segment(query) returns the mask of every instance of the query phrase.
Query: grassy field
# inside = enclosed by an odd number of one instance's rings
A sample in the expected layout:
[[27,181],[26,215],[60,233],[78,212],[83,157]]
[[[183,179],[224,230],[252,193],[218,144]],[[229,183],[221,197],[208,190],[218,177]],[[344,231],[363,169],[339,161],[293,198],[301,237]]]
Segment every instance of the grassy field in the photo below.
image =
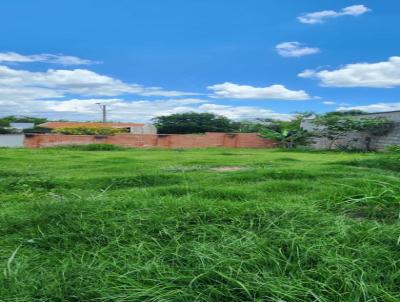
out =
[[400,157],[395,155],[371,154],[311,153],[239,149],[85,151],[77,149],[16,150],[0,148],[0,301],[257,301],[291,302],[296,301],[400,301],[400,228],[399,213],[400,191]]

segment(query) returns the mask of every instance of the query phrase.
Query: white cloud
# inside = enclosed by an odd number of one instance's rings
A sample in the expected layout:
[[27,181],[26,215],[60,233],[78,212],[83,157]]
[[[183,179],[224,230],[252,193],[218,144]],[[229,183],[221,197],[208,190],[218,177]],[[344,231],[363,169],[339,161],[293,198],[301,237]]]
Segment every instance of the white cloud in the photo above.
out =
[[85,65],[98,64],[102,62],[83,59],[77,57],[71,56],[66,56],[61,54],[57,55],[51,54],[24,55],[19,54],[15,52],[0,52],[0,63],[31,63],[36,62],[56,64],[65,65]]
[[313,54],[320,52],[320,48],[309,47],[301,43],[297,42],[285,42],[278,44],[276,47],[278,54],[284,57],[300,57]]
[[367,112],[381,112],[396,111],[400,111],[400,103],[377,103],[368,105],[352,106],[346,106],[338,107],[337,110],[340,111],[355,110],[359,110]]
[[322,103],[325,105],[332,105],[337,104],[335,102],[331,101],[323,101]]
[[354,5],[352,6],[346,7],[340,10],[341,11],[327,10],[310,13],[304,14],[298,17],[298,20],[303,23],[309,24],[313,24],[322,23],[328,19],[333,18],[335,18],[343,16],[358,16],[368,12],[372,10],[363,5]]
[[266,87],[256,87],[245,85],[240,85],[232,83],[226,82],[227,83],[213,85],[206,87],[214,93],[213,97],[220,98],[245,99],[260,99],[289,100],[307,100],[311,98],[305,91],[301,90],[296,91],[287,89],[284,85],[274,85]]
[[[85,69],[50,69],[46,71],[33,71],[22,69],[17,69],[10,66],[0,65],[0,115],[30,115],[47,117],[51,119],[90,120],[99,120],[101,113],[96,103],[107,104],[109,120],[119,121],[147,121],[156,116],[192,111],[197,112],[211,112],[227,116],[236,119],[262,117],[270,117],[288,119],[290,115],[277,113],[268,109],[249,106],[233,106],[212,104],[209,100],[188,97],[197,94],[172,90],[165,90],[159,87],[147,87],[136,84],[127,83],[115,78]],[[291,91],[281,85],[259,88],[226,83],[209,87],[216,92],[215,96],[236,95],[247,98],[253,98],[292,99],[297,100],[310,98],[304,91]],[[26,62],[27,58],[8,53],[8,57],[0,54],[0,62]],[[132,95],[137,95],[152,98],[143,100],[130,100]],[[159,95],[164,99],[152,99]],[[235,87],[239,88],[239,92],[235,92]],[[226,89],[226,94],[220,89]]]
[[306,70],[298,75],[301,77],[319,79],[322,86],[333,87],[362,87],[385,88],[400,87],[400,56],[393,56],[386,61],[375,63],[361,63],[349,64],[336,70],[323,70],[319,71],[311,70]]
[[54,119],[85,120],[99,120],[101,113],[96,103],[102,103],[107,105],[109,119],[116,121],[141,121],[146,122],[157,116],[188,112],[209,112],[225,116],[232,119],[236,119],[273,118],[285,120],[290,119],[291,115],[287,114],[278,113],[271,110],[258,107],[248,106],[241,106],[219,105],[210,103],[206,100],[192,98],[182,99],[151,100],[128,101],[116,98],[112,99],[94,99],[47,100],[26,100],[20,101],[0,100],[0,109],[1,115],[7,115],[12,114],[42,116]]
[[23,55],[13,52],[4,52],[0,54],[0,63],[27,63],[38,62],[55,64],[66,65],[84,65],[97,64],[102,62],[83,59],[73,56],[66,56],[61,54],[57,55],[51,54],[43,54],[27,55]]
[[33,72],[26,70],[18,70],[5,66],[0,66],[0,100],[6,98],[14,98],[18,99],[22,91],[28,97],[32,99],[40,99],[52,97],[61,97],[70,95],[91,96],[104,96],[109,97],[127,94],[134,94],[146,96],[164,96],[171,97],[193,95],[193,93],[189,93],[176,91],[170,91],[164,90],[158,87],[146,87],[136,84],[127,84],[118,79],[96,73],[86,69],[60,70],[50,69],[44,72]]
[[201,111],[213,113],[220,115],[222,115],[234,120],[249,119],[249,120],[257,118],[272,118],[282,120],[288,120],[293,116],[289,114],[278,113],[271,110],[258,107],[250,106],[242,106],[220,105],[207,103],[200,106],[197,108]]

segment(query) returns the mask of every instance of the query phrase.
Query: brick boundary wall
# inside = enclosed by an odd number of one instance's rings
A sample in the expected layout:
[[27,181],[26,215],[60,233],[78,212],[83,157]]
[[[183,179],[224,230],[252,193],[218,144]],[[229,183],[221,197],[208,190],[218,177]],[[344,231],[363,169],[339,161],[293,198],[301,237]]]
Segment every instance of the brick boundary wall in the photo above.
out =
[[217,133],[210,132],[203,134],[187,134],[183,135],[177,134],[166,135],[160,134],[121,134],[108,136],[90,135],[73,135],[51,134],[26,134],[24,142],[25,147],[30,148],[35,148],[68,145],[83,145],[96,143],[113,144],[126,147],[140,147],[144,148],[148,147],[169,148],[195,148],[218,147],[243,148],[272,148],[277,145],[274,141],[261,138],[257,133]]

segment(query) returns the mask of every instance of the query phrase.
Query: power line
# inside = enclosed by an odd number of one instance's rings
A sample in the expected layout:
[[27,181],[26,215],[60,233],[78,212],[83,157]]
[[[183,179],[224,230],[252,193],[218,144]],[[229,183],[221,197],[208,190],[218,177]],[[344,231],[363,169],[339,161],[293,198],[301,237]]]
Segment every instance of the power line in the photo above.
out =
[[105,104],[97,103],[95,104],[99,105],[102,111],[102,122],[105,123],[106,123],[107,115],[107,109]]

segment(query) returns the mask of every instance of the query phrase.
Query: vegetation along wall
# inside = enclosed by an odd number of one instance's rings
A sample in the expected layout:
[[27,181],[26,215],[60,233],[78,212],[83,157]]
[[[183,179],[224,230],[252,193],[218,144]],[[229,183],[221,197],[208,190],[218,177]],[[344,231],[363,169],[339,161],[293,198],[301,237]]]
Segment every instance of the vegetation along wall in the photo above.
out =
[[[333,147],[335,148],[346,145],[356,148],[365,149],[366,140],[370,138],[370,146],[371,150],[376,150],[378,151],[383,150],[387,147],[393,145],[400,145],[400,111],[395,111],[391,112],[373,113],[360,116],[365,118],[385,118],[394,122],[393,128],[387,133],[383,135],[371,135],[360,132],[350,132],[340,139],[336,141]],[[325,137],[313,137],[312,147],[316,149],[329,149],[330,140]],[[319,126],[317,126],[313,123],[313,119],[305,119],[301,124],[302,128],[308,131],[313,132],[318,129]]]

